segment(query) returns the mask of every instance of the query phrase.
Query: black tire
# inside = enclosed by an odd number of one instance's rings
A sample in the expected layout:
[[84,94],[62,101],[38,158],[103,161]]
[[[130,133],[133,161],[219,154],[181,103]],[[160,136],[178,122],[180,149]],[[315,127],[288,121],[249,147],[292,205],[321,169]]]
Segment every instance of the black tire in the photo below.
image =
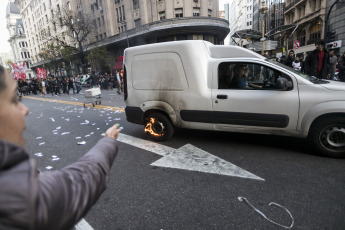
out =
[[345,117],[334,117],[332,118],[327,118],[323,119],[312,125],[309,132],[309,140],[314,148],[320,153],[325,156],[329,157],[340,158],[345,158]]
[[99,101],[100,106],[101,105],[101,101]]
[[86,106],[84,102],[84,104],[84,109]]
[[171,138],[174,132],[174,128],[171,122],[167,116],[161,113],[155,112],[156,113],[152,113],[146,118],[145,127],[145,131],[149,138],[155,141],[165,141]]

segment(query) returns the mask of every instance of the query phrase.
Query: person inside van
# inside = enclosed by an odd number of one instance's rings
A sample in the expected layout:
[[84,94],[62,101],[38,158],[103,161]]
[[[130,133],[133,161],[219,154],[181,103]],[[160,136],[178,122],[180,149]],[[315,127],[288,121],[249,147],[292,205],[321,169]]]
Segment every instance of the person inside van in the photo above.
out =
[[238,63],[234,65],[233,70],[233,75],[234,75],[231,82],[231,88],[244,89],[252,89],[261,88],[263,87],[254,84],[248,83],[247,79],[248,77],[249,69],[247,64],[239,63]]

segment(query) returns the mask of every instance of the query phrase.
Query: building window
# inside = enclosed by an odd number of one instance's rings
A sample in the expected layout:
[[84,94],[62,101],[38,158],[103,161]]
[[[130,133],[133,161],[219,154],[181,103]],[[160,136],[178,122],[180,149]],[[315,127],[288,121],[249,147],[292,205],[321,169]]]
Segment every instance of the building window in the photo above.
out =
[[106,33],[104,33],[104,38],[106,38]]
[[67,2],[68,9],[71,10],[71,6],[70,2]]
[[19,42],[19,46],[21,49],[21,42]]
[[124,5],[122,5],[123,19],[124,20],[126,20],[125,15]]
[[100,28],[101,26],[101,22],[100,18],[97,18],[98,24]]
[[43,3],[43,7],[44,11],[46,11],[46,7],[45,3]]
[[304,46],[305,44],[306,31],[304,29],[300,31],[299,31],[297,35],[297,39],[300,43],[301,46]]
[[45,14],[46,22],[48,22],[48,16],[46,15]]
[[96,35],[96,39],[98,42],[99,38],[98,40],[98,35]]
[[97,26],[96,19],[93,20],[94,28],[97,29]]
[[139,9],[139,0],[133,0],[133,9],[135,10]]
[[57,7],[58,12],[60,12],[60,6],[58,4]]
[[183,17],[183,9],[181,8],[177,8],[179,9],[175,9],[175,16],[176,18],[181,17]]
[[314,42],[321,38],[321,23],[319,22],[315,24],[311,27],[310,32],[310,40],[309,44],[311,44],[316,43]]
[[103,40],[103,36],[104,35],[100,34],[100,40]]
[[212,10],[210,9],[208,9],[208,17],[212,17]]
[[194,7],[193,10],[193,17],[196,17],[200,16],[200,8],[198,8]]
[[120,2],[120,0],[115,0],[115,4],[119,4]]
[[165,11],[161,11],[160,13],[159,11],[159,16],[160,20],[165,20],[166,18]]
[[135,20],[134,19],[135,25],[136,29],[137,28],[141,26],[141,20],[139,19]]
[[102,18],[102,24],[105,25],[105,20],[103,15]]
[[119,24],[119,15],[118,8],[116,8],[117,21]]

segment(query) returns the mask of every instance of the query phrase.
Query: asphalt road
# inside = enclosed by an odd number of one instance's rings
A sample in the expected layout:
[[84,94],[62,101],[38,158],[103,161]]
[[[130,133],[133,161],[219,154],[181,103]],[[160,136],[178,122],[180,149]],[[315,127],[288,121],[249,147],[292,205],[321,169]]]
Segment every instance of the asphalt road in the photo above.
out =
[[[119,141],[119,152],[113,166],[107,189],[84,219],[96,230],[119,229],[208,229],[285,229],[268,221],[246,203],[238,201],[238,197],[244,197],[272,221],[288,227],[293,222],[287,211],[291,212],[294,222],[292,229],[345,229],[345,160],[328,158],[316,155],[308,146],[305,140],[267,135],[257,135],[178,129],[172,139],[161,144],[175,149],[190,144],[239,167],[263,179],[259,180],[172,168],[152,166],[151,164],[163,157],[151,151],[145,150]],[[113,124],[119,123],[123,129],[121,133],[148,141],[142,126],[129,123],[125,120],[123,95],[119,95],[114,91],[102,91],[102,106],[84,108],[82,104],[85,94],[77,95],[47,96],[46,100],[40,96],[30,96],[40,100],[24,97],[23,102],[31,111],[27,118],[27,128],[25,132],[26,147],[32,158],[36,159],[39,167],[42,171],[59,169],[76,161],[101,138],[106,129]],[[270,201],[285,207],[288,210],[273,205],[269,206]],[[86,141],[86,145],[77,145],[82,141]]]

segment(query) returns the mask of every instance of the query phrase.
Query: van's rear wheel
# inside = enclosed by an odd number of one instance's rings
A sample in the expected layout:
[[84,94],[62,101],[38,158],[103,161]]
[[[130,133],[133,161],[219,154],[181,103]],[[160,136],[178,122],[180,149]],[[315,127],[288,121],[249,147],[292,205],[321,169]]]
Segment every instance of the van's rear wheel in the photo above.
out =
[[309,135],[309,139],[316,150],[317,150],[322,154],[329,157],[341,158],[345,158],[345,117],[335,117],[333,118],[328,118],[320,121],[313,125],[310,130]]
[[161,113],[155,112],[156,113],[151,113],[146,119],[145,127],[145,131],[149,138],[155,141],[165,141],[171,138],[173,134],[174,130],[173,126],[171,122],[167,116]]

